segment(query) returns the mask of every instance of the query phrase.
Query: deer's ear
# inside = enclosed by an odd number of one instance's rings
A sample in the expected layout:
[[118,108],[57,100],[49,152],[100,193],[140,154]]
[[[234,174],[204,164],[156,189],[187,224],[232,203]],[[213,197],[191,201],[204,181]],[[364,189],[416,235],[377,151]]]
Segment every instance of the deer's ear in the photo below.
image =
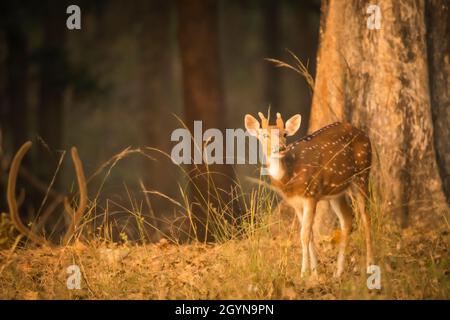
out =
[[297,114],[293,116],[288,120],[287,119],[285,126],[285,130],[288,136],[292,136],[293,135],[299,130],[301,122],[301,115],[299,114]]
[[249,133],[250,134],[254,136],[257,136],[257,132],[260,127],[259,121],[255,118],[252,116],[248,114],[246,114],[245,117],[245,127],[246,129]]

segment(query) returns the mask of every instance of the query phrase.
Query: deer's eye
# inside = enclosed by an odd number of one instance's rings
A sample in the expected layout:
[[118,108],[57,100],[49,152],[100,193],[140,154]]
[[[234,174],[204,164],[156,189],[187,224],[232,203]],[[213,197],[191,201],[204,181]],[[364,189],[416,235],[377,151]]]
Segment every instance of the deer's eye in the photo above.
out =
[[285,139],[287,137],[287,133],[284,133],[283,136]]

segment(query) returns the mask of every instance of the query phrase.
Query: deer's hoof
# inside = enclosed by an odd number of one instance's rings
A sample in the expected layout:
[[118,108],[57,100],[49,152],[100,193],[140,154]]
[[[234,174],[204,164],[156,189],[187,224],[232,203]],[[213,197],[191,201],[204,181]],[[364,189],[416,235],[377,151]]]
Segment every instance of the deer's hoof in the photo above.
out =
[[319,276],[317,270],[313,270],[311,273],[310,278],[312,280],[319,280]]
[[335,271],[333,275],[333,278],[338,279],[340,279],[342,274],[342,271]]

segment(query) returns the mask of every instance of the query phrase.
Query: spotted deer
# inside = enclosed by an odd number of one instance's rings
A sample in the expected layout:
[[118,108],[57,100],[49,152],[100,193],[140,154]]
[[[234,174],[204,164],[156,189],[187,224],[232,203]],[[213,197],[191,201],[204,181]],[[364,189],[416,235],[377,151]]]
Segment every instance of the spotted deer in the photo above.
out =
[[368,136],[360,130],[347,123],[333,123],[291,144],[286,145],[286,137],[294,135],[300,127],[301,117],[298,113],[284,123],[280,114],[276,113],[276,125],[269,125],[269,121],[260,111],[261,126],[258,120],[249,114],[245,115],[245,127],[250,134],[256,136],[260,142],[266,159],[265,165],[271,179],[272,184],[295,210],[301,225],[302,264],[301,269],[302,277],[310,270],[312,275],[317,276],[317,261],[312,230],[317,203],[321,200],[328,200],[339,219],[341,232],[337,262],[337,269],[334,275],[338,277],[342,274],[344,267],[345,253],[352,226],[353,214],[352,209],[345,198],[345,194],[351,187],[357,191],[355,196],[358,209],[361,215],[361,220],[364,226],[367,254],[367,265],[373,264],[370,218],[365,209],[365,201],[367,196],[369,172],[371,165],[371,145]]

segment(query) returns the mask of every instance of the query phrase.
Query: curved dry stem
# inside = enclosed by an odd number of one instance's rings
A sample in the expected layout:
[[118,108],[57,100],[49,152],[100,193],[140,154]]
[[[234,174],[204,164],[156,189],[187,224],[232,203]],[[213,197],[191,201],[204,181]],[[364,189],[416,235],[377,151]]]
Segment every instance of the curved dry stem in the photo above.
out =
[[8,180],[7,191],[7,200],[12,221],[14,225],[18,231],[29,239],[38,244],[45,245],[51,245],[45,238],[34,233],[27,227],[24,225],[20,219],[18,209],[17,200],[15,195],[17,179],[18,174],[22,159],[32,145],[32,141],[28,141],[22,145],[14,157],[11,164]]
[[72,219],[71,223],[63,239],[63,243],[66,244],[70,241],[73,236],[80,221],[87,206],[88,199],[87,198],[87,187],[86,180],[82,164],[80,159],[76,148],[72,146],[71,152],[72,158],[74,165],[78,183],[79,189],[79,200],[78,207],[76,211],[74,211],[68,202],[67,198],[65,198],[64,203],[65,208],[68,212]]
[[39,217],[39,219],[33,227],[35,227],[31,230],[41,230],[45,226],[47,221],[51,215],[58,207],[64,199],[63,197],[57,197],[52,201],[42,213]]

